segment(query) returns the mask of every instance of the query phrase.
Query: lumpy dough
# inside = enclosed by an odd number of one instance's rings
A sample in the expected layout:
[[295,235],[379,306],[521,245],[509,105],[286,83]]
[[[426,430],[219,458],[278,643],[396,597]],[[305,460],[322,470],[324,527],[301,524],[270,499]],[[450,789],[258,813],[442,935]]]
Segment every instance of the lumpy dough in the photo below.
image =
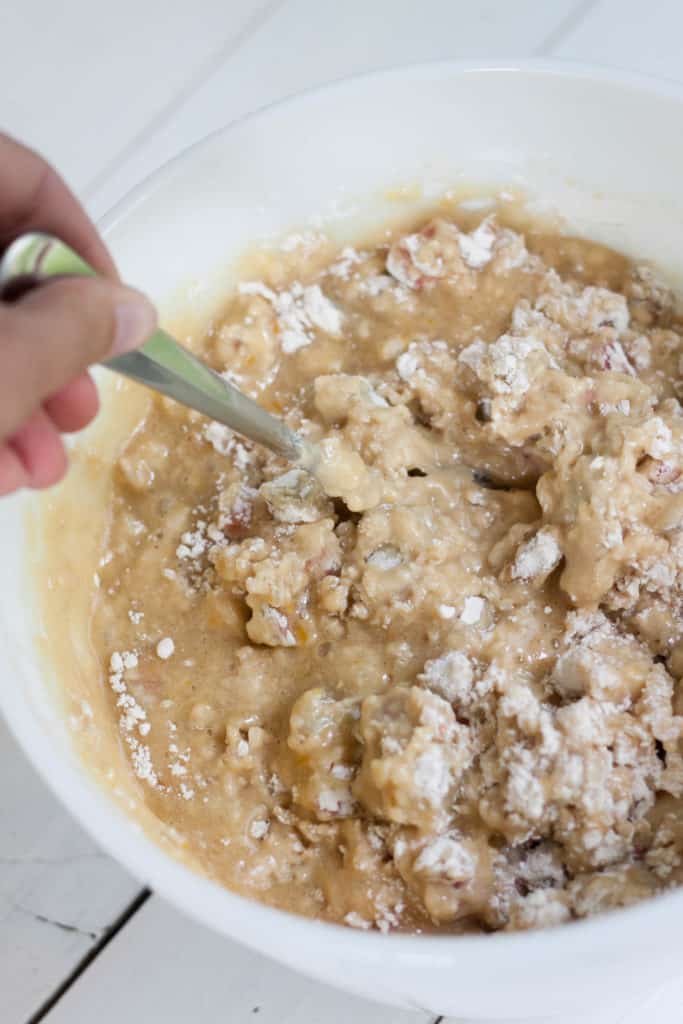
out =
[[149,807],[180,834],[204,871],[236,891],[293,911],[362,928],[467,931],[549,926],[641,899],[683,881],[682,731],[683,461],[679,374],[683,344],[672,296],[650,271],[597,244],[532,227],[505,227],[500,213],[477,224],[450,209],[403,231],[384,232],[379,243],[333,251],[330,242],[303,234],[260,257],[259,273],[242,284],[193,347],[321,448],[317,479],[168,401],[158,400],[121,455],[93,625],[122,741]]

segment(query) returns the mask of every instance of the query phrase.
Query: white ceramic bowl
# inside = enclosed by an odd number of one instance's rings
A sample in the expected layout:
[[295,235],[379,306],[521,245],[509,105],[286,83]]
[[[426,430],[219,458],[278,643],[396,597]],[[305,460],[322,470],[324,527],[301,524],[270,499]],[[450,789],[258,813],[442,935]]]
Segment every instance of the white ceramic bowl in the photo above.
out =
[[[106,234],[126,278],[162,301],[193,277],[192,302],[207,303],[225,282],[224,264],[254,240],[313,223],[342,235],[421,201],[409,187],[401,200],[386,198],[387,187],[423,184],[423,198],[464,182],[516,185],[565,214],[570,228],[678,270],[683,236],[683,94],[679,88],[652,80],[560,64],[510,64],[483,68],[459,63],[440,63],[370,75],[320,89],[266,109],[226,128],[176,159],[130,194],[105,220]],[[149,840],[93,782],[74,750],[72,733],[55,707],[54,681],[35,651],[40,622],[25,571],[24,515],[32,497],[0,502],[2,709],[25,751],[61,800],[101,845],[165,898],[214,929],[316,978],[378,1000],[437,1013],[482,1018],[574,1014],[619,995],[627,1001],[675,973],[679,966],[678,940],[683,912],[683,890],[618,913],[540,933],[466,937],[428,937],[370,934],[300,919],[239,898],[184,867]]]

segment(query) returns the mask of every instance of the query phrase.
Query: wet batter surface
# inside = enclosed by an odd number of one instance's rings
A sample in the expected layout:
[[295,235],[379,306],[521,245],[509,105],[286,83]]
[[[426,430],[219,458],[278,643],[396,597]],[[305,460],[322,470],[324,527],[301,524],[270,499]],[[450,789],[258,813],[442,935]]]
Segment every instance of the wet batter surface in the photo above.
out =
[[683,486],[678,373],[683,344],[671,294],[645,269],[594,243],[455,216],[451,210],[365,246],[336,251],[323,239],[303,234],[266,253],[194,346],[214,366],[323,448],[326,468],[320,482],[173,403],[160,400],[131,438],[116,468],[115,493],[91,626],[122,742],[149,807],[181,835],[206,873],[239,892],[300,913],[363,928],[467,931],[542,927],[631,902],[680,882],[683,821],[678,679],[683,673]]

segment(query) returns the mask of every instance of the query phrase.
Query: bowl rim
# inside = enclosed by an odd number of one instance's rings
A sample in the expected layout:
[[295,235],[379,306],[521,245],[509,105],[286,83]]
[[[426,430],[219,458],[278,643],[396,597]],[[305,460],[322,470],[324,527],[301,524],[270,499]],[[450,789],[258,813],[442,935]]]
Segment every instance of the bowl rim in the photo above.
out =
[[[491,972],[504,959],[516,962],[541,944],[565,955],[584,957],[602,944],[632,946],[636,928],[644,935],[661,922],[663,912],[672,916],[683,910],[683,888],[656,895],[632,906],[604,912],[590,918],[538,930],[457,935],[364,931],[278,909],[234,892],[176,860],[115,805],[103,798],[102,786],[79,767],[62,759],[59,772],[54,772],[52,749],[40,743],[39,727],[25,704],[13,702],[0,690],[0,705],[11,732],[46,785],[92,838],[144,884],[196,921],[263,953],[259,935],[286,928],[292,943],[322,941],[341,955],[362,956],[366,960],[386,964],[389,953],[403,966],[453,967],[454,956],[462,967],[485,952]],[[109,209],[97,223],[105,237],[144,200],[148,193],[193,159],[195,154],[222,142],[236,126],[352,88],[393,77],[438,78],[447,75],[515,74],[563,77],[581,82],[590,81],[683,102],[683,84],[655,75],[555,58],[500,58],[491,60],[461,59],[414,62],[348,76],[277,99],[230,121],[189,146],[148,174]],[[225,926],[239,922],[239,929]]]
[[592,80],[643,93],[651,93],[661,98],[683,101],[683,83],[667,77],[618,67],[609,67],[573,59],[537,57],[519,58],[502,56],[488,59],[447,58],[403,63],[333,79],[318,85],[314,85],[265,103],[229,120],[182,149],[146,174],[120,198],[96,218],[97,226],[105,236],[146,197],[151,187],[163,183],[195,154],[209,148],[225,136],[232,129],[293,105],[298,106],[352,87],[405,75],[424,78],[455,72],[459,75],[496,74],[527,74],[542,77],[553,76],[584,81]]

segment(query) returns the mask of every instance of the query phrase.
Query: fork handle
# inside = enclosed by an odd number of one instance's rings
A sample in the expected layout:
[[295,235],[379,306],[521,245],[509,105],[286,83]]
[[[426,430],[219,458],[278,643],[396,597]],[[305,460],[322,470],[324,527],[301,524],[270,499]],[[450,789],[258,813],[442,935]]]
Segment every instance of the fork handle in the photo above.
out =
[[[158,329],[140,349],[108,360],[104,366],[196,410],[295,463],[306,466],[313,457],[311,448],[301,437],[232,385],[163,330]],[[60,275],[77,275],[96,276],[94,269],[66,244],[46,234],[30,233],[20,237],[9,246],[0,260],[0,294],[13,282],[26,278],[38,281]]]

